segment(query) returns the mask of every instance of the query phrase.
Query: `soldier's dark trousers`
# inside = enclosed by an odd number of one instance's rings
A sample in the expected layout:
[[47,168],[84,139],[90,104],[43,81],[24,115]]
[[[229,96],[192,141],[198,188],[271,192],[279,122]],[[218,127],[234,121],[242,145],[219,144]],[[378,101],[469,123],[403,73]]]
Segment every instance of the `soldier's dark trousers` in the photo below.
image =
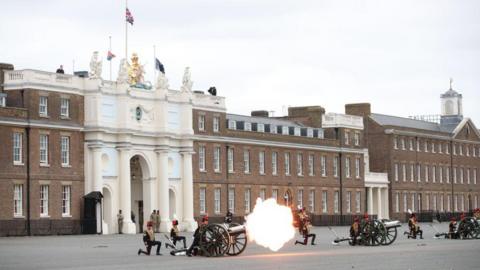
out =
[[157,249],[156,254],[158,255],[160,254],[161,242],[159,241],[151,241],[147,242],[147,250],[146,252],[142,250],[139,252],[148,255],[150,255],[152,247],[156,245],[157,247]]
[[316,234],[307,234],[309,235],[304,235],[304,240],[303,242],[299,241],[296,241],[295,244],[299,244],[306,245],[308,244],[308,238],[312,238],[311,244],[314,245],[315,245]]
[[172,239],[174,246],[176,246],[176,242],[179,241],[183,241],[183,245],[185,250],[186,248],[186,238],[183,236],[175,236],[177,237],[173,237]]

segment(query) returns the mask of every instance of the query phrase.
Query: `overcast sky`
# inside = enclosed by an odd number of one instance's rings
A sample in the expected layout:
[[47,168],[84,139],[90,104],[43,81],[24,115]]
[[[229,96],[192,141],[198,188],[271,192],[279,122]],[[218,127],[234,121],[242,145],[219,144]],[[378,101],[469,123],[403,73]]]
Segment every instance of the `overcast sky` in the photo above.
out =
[[[179,89],[185,66],[190,66],[195,89],[204,90],[215,85],[219,95],[226,97],[227,107],[229,113],[249,114],[251,110],[263,109],[275,112],[276,116],[283,115],[287,106],[321,105],[329,112],[343,113],[345,103],[371,102],[373,112],[401,116],[440,113],[440,94],[448,90],[450,76],[454,79],[453,88],[463,95],[464,115],[472,118],[480,129],[480,1],[421,1],[415,0],[383,1],[230,0],[130,0],[128,6],[135,20],[134,25],[128,29],[128,51],[138,53],[147,70],[146,79],[153,80],[153,46],[156,45],[156,55],[164,65],[172,89]],[[112,35],[112,50],[118,57],[114,58],[112,71],[114,80],[117,75],[119,60],[125,56],[125,1],[119,0],[76,1],[0,0],[0,61],[14,64],[16,69],[36,69],[54,71],[62,63],[70,74],[75,60],[75,70],[87,70],[92,52],[98,50],[104,59],[103,78],[109,79],[109,65],[105,59],[108,48],[108,37]]]

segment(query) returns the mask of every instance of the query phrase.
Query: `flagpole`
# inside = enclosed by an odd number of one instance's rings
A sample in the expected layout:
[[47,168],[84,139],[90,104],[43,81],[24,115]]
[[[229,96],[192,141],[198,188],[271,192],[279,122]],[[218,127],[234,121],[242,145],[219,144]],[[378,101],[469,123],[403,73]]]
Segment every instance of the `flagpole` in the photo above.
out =
[[[112,60],[114,59],[110,59],[109,63],[110,67],[110,81],[112,81]],[[111,36],[109,36],[109,52],[110,54],[112,49],[111,44]]]
[[128,46],[127,48],[128,40],[128,30],[127,32],[128,26],[128,21],[126,19],[126,11],[128,8],[128,0],[125,0],[126,5],[125,14],[125,19],[124,17],[125,23],[125,58],[128,62],[127,58],[128,60]]
[[154,59],[153,63],[155,64],[153,66],[154,70],[154,77],[153,81],[155,81],[156,77],[156,47],[157,46],[153,45],[153,49]]

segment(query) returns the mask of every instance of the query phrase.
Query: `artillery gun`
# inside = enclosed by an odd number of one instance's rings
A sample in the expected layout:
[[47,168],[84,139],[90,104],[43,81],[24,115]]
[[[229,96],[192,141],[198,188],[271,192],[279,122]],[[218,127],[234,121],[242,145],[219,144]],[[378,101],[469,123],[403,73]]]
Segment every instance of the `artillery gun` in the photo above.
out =
[[434,237],[435,239],[439,239],[443,237],[447,239],[480,239],[480,220],[474,217],[465,217],[459,222],[458,227],[454,228],[452,231],[444,233],[439,232],[436,228],[432,226],[437,232]]
[[[396,220],[393,221],[384,219],[380,220],[375,219],[371,220],[365,221],[360,224],[359,232],[360,232],[357,238],[357,244],[360,245],[371,246],[386,245],[390,245],[396,240],[397,236],[397,228],[401,226],[400,221]],[[333,240],[332,244],[337,245],[341,242],[348,241],[349,245],[354,245],[352,237],[339,237],[333,229],[329,227],[329,229],[335,234],[336,238]]]
[[[247,245],[247,237],[245,225],[241,225],[236,223],[229,223],[226,217],[225,223],[219,224],[208,224],[200,231],[198,247],[195,247],[194,254],[196,255],[210,257],[218,257],[226,255],[231,256],[236,256],[242,253],[245,249]],[[177,256],[186,254],[186,249],[182,249],[180,250],[175,250],[171,251],[171,255]]]

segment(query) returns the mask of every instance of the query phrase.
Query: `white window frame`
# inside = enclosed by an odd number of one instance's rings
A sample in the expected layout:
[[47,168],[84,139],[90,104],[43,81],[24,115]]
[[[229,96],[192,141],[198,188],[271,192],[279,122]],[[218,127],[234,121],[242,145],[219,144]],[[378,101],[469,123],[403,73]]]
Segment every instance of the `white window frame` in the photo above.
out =
[[351,191],[347,191],[346,202],[347,209],[346,210],[347,213],[351,213]]
[[413,138],[410,138],[409,141],[409,150],[412,151],[414,150],[413,145],[413,140],[414,142]]
[[403,193],[403,212],[407,212],[408,206],[408,195],[407,193]]
[[282,135],[289,135],[289,127],[287,126],[282,126]]
[[307,137],[313,138],[314,137],[314,133],[312,128],[307,128]]
[[274,201],[278,201],[278,189],[274,188],[273,190],[272,188],[272,198],[276,200]]
[[235,188],[229,188],[228,191],[228,209],[231,213],[235,213]]
[[361,193],[360,191],[356,191],[356,196],[355,198],[356,202],[355,211],[356,213],[360,213],[361,211]]
[[414,182],[414,174],[415,168],[414,164],[410,164],[410,181],[413,182]]
[[49,215],[49,185],[40,185],[40,205],[39,203],[40,209],[40,217],[48,217]]
[[404,163],[402,163],[402,178],[403,182],[406,182],[406,164]]
[[309,154],[308,159],[308,166],[309,176],[314,176],[314,154]]
[[39,150],[40,158],[40,165],[47,165],[49,164],[48,153],[49,135],[44,134],[40,134],[39,138],[40,140],[40,152]]
[[205,146],[199,146],[199,169],[201,172],[205,172],[206,171],[205,160],[205,150],[206,150]]
[[432,141],[431,144],[431,151],[432,153],[436,153],[435,146],[435,142]]
[[355,132],[354,135],[354,144],[355,146],[359,146],[360,144],[360,134],[359,132]]
[[233,173],[234,171],[234,149],[232,148],[228,148],[228,171],[229,173]]
[[214,116],[213,119],[213,132],[219,132],[220,130],[220,117],[216,116]]
[[328,192],[325,190],[323,190],[322,193],[322,213],[328,213]]
[[360,177],[360,165],[361,167],[360,159],[361,158],[357,157],[355,159],[355,178],[359,179]]
[[456,184],[457,184],[457,167],[453,167],[453,172],[452,170],[453,176],[453,183]]
[[221,172],[220,149],[220,147],[219,146],[215,146],[214,149],[213,161],[214,167],[214,172],[218,173]]
[[427,165],[423,166],[425,167],[424,171],[425,175],[425,182],[428,183],[429,181],[429,166]]
[[436,183],[436,166],[434,165],[433,164],[431,169],[432,177],[432,183]]
[[393,147],[395,150],[398,149],[398,139],[395,135],[393,138]]
[[284,153],[284,159],[285,171],[285,175],[290,175],[291,171],[290,173],[290,153],[286,152],[288,153]]
[[442,194],[440,194],[440,211],[443,212],[444,212],[444,195]]
[[252,189],[249,188],[245,189],[244,194],[245,198],[244,199],[245,213],[250,213],[251,209],[251,190]]
[[263,132],[261,133],[265,132],[265,125],[261,123],[258,123],[257,126],[257,132]]
[[472,183],[469,181],[471,180],[470,177],[470,168],[468,168],[466,169],[467,179],[467,184],[468,184]]
[[214,212],[217,214],[219,214],[221,210],[221,189],[219,188],[215,188],[214,191]]
[[299,189],[298,191],[297,189],[297,205],[299,208],[303,208],[303,189]]
[[418,164],[416,165],[417,169],[417,176],[416,174],[417,178],[417,182],[421,182],[421,164]]
[[69,116],[70,99],[66,98],[61,98],[60,115],[61,117],[65,118],[69,118],[70,114]]
[[23,133],[18,132],[14,132],[13,135],[13,161],[14,165],[23,165]]
[[449,168],[447,165],[445,174],[446,178],[446,183],[450,183],[450,167]]
[[338,167],[339,161],[339,157],[337,156],[335,156],[333,160],[333,176],[336,178],[338,178],[339,169]]
[[278,165],[277,167],[278,161],[278,156],[277,152],[272,152],[272,175],[277,175],[278,171]]
[[244,122],[244,131],[252,131],[252,126],[250,122]]
[[62,217],[70,217],[71,215],[71,193],[72,195],[71,189],[71,185],[62,185]]
[[46,96],[40,96],[39,99],[39,115],[44,117],[48,117],[48,97]]
[[350,141],[349,136],[349,132],[345,131],[344,134],[344,143],[345,145],[349,145],[349,139]]
[[14,196],[13,200],[14,204],[13,211],[14,209],[14,214],[13,212],[14,217],[23,217],[23,184],[14,184]]
[[205,131],[205,115],[198,115],[198,130],[201,131]]
[[266,190],[265,188],[261,188],[259,192],[259,196],[262,200],[263,202],[266,198]]
[[200,209],[199,209],[201,214],[207,213],[206,212],[206,189],[205,187],[201,187],[199,190],[199,205]]
[[400,207],[399,202],[400,204],[399,192],[396,192],[395,195],[395,212],[398,213],[400,212]]
[[414,213],[415,211],[415,199],[416,193],[411,193],[411,209]]
[[311,189],[310,191],[309,189],[309,211],[312,213],[314,213],[315,209],[315,190]]
[[244,173],[250,173],[250,151],[248,150],[244,150],[243,156],[244,166]]
[[405,138],[402,137],[401,140],[401,146],[402,150],[406,150],[406,147]]
[[66,136],[61,136],[61,165],[64,167],[70,166],[70,137]]
[[326,163],[326,156],[323,156],[322,154],[321,159],[321,175],[322,177],[326,177],[327,176]]
[[346,178],[350,178],[351,177],[350,166],[350,157],[346,157],[345,160],[345,172]]
[[459,172],[460,180],[460,184],[464,184],[464,168],[462,167],[460,167]]
[[264,175],[265,175],[265,153],[264,151],[260,151],[259,154],[259,174]]
[[339,213],[339,191],[337,190],[335,191],[334,192],[334,212],[335,214]]
[[236,121],[234,120],[228,120],[228,129],[232,130],[236,130]]
[[399,168],[398,163],[395,163],[394,166],[394,178],[397,183],[399,179]]
[[303,154],[301,153],[297,153],[297,176],[303,176]]

